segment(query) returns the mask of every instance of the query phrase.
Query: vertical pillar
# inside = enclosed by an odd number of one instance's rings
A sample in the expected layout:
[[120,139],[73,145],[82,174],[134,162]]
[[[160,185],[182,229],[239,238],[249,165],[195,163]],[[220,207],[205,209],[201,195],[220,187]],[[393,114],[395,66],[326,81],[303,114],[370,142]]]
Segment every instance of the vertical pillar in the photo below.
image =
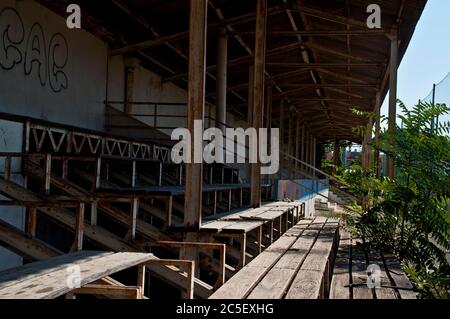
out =
[[380,120],[381,99],[381,93],[378,91],[376,95],[375,116],[375,143],[374,164],[374,168],[375,176],[379,178],[379,161],[380,153],[379,149],[380,131],[380,124],[381,118]]
[[[300,158],[302,162],[305,162],[305,155],[306,149],[305,145],[306,141],[306,127],[304,123],[302,126],[301,147],[301,158]],[[305,168],[303,164],[302,164],[301,168],[304,170]]]
[[[394,137],[396,130],[396,117],[397,95],[397,82],[398,60],[398,30],[399,29],[395,28],[390,36],[391,44],[390,68],[389,107],[389,118],[388,127],[390,142],[390,151],[394,151],[395,143]],[[394,179],[395,177],[395,162],[393,156],[388,156],[388,165],[387,170],[389,178]]]
[[[253,110],[252,126],[258,131],[262,126],[262,121],[264,101],[265,60],[266,40],[267,13],[267,0],[257,0],[256,17],[256,34],[255,39],[254,64]],[[261,165],[258,160],[257,163],[251,164],[251,206],[258,207],[261,205]]]
[[135,71],[140,62],[139,59],[135,58],[126,58],[124,64],[125,62],[125,101],[124,112],[127,114],[131,114],[133,113],[134,85],[135,75]]
[[[280,141],[280,145],[279,147],[282,153],[285,151],[284,144],[284,108],[285,104],[284,100],[280,100],[279,109],[279,127]],[[279,179],[283,178],[282,174],[284,166],[286,162],[283,154],[280,159]]]
[[[272,85],[268,85],[267,88],[266,107],[266,127],[269,131],[268,133],[269,133],[272,126],[272,106],[273,100],[272,102],[273,92],[273,87]],[[268,139],[269,141],[271,140],[269,139]]]
[[[313,159],[314,157],[314,138],[311,134],[310,139],[310,151],[309,164],[314,167]],[[313,176],[314,172],[314,171],[311,167],[311,173]]]
[[365,166],[367,171],[369,171],[371,166],[371,143],[372,139],[373,121],[373,117],[370,117],[368,127],[367,126],[366,140],[365,145],[366,143],[366,150],[365,159],[366,163]]
[[217,40],[217,57],[216,80],[216,92],[217,96],[216,109],[216,127],[221,128],[225,133],[226,125],[226,114],[227,92],[227,75],[228,43],[228,37],[225,29],[219,29],[219,36]]
[[[296,133],[295,144],[295,157],[298,159],[300,156],[300,133],[301,135],[300,128],[300,115],[297,114],[296,123],[296,128],[295,135]],[[295,168],[297,169],[299,168],[298,163],[298,161],[295,161]]]
[[[292,156],[293,154],[293,117],[291,116],[289,117],[288,136],[288,155]],[[292,163],[292,159],[289,158],[288,163],[289,163],[289,167]],[[291,170],[289,170],[290,171],[291,173]],[[290,169],[290,167],[288,168]]]
[[339,166],[341,153],[340,155],[340,144],[338,139],[335,139],[334,143],[334,147],[333,151],[334,151],[333,159],[333,163],[335,168],[335,172],[337,172],[337,169]]
[[252,90],[254,87],[254,64],[250,64],[249,67],[249,71],[248,88],[249,86],[248,95],[248,108],[247,121],[249,126],[251,126],[253,122],[253,114],[254,106],[253,108],[254,102],[253,104],[254,93]]
[[[306,130],[305,137],[305,155],[304,162],[307,164],[309,164],[310,145],[310,137],[309,132],[310,131]],[[307,165],[304,170],[308,173],[310,172],[310,169]]]
[[[188,102],[188,128],[191,134],[192,140],[192,144],[199,143],[198,138],[194,132],[195,122],[197,120],[201,121],[200,129],[203,135],[203,125],[205,102],[205,83],[206,61],[206,41],[207,19],[207,0],[190,1],[189,58]],[[185,195],[184,216],[184,225],[186,229],[198,231],[201,226],[203,172],[201,159],[199,163],[195,163],[194,158],[196,154],[192,151],[191,163],[186,163]]]
[[318,165],[316,165],[317,148],[317,139],[315,138],[313,138],[313,155],[312,162],[314,167],[318,167]]

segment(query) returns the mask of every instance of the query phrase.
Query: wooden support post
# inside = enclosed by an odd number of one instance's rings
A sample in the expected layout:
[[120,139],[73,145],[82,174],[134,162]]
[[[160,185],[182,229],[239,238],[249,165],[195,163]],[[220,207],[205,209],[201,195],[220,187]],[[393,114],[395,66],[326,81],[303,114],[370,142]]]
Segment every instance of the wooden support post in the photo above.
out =
[[217,191],[214,191],[214,199],[213,214],[216,215],[217,213]]
[[172,220],[173,202],[173,196],[169,196],[166,203],[166,211],[167,217],[166,215],[167,221],[166,219],[167,228],[170,228],[172,225]]
[[84,203],[80,203],[77,209],[76,219],[75,230],[75,239],[71,250],[74,251],[81,251],[83,247],[83,243],[84,223],[84,219],[85,205]]
[[284,214],[285,218],[285,233],[289,228],[289,213],[288,211]]
[[186,290],[183,296],[186,299],[193,299],[194,297],[194,279],[195,267],[195,263],[192,261],[189,265],[186,270],[187,272],[186,286]]
[[62,179],[67,179],[68,175],[68,166],[69,162],[68,159],[64,159],[62,163]]
[[[262,122],[264,105],[264,91],[265,69],[266,34],[267,30],[267,0],[257,0],[256,17],[256,32],[255,39],[254,62],[254,75],[253,98],[253,110],[252,127],[258,131],[258,137],[259,135],[259,130],[262,126]],[[258,159],[256,163],[252,163],[250,168],[251,194],[251,207],[261,207],[261,164]]]
[[243,206],[243,188],[240,188],[239,193],[239,203],[241,209]]
[[4,162],[4,178],[7,182],[8,181],[11,179],[11,158],[10,156],[6,156]]
[[179,186],[182,186],[183,184],[183,165],[179,165]]
[[212,165],[210,169],[209,180],[209,184],[213,184],[213,169]]
[[27,209],[27,228],[26,228],[28,236],[32,237],[33,239],[36,235],[37,214],[37,210],[35,207],[31,207]]
[[224,284],[226,280],[226,245],[224,245],[223,249],[219,250],[219,254],[220,254],[219,260],[221,272],[219,275],[218,284],[220,286]]
[[145,289],[145,274],[146,276],[145,269],[145,264],[143,265],[139,265],[138,267],[137,286],[138,287],[140,287],[141,292],[142,296],[138,299],[142,299],[144,295]]
[[125,92],[126,102],[124,108],[124,112],[127,114],[132,114],[133,112],[134,89],[135,72],[136,68],[139,64],[139,60],[136,58],[128,58],[126,59],[125,60],[125,79],[126,83]]
[[216,92],[217,96],[216,101],[217,101],[216,110],[216,123],[215,127],[220,128],[224,133],[226,129],[226,120],[227,104],[227,78],[228,42],[227,29],[219,29],[219,35],[217,41],[217,57],[216,80]]
[[45,154],[44,160],[45,162],[44,166],[45,168],[45,180],[44,185],[45,193],[48,195],[50,193],[51,179],[51,167],[52,159],[51,154]]
[[[289,118],[288,135],[288,154],[292,156],[294,153],[293,143],[294,127],[294,119],[291,115]],[[292,160],[289,161],[292,162]]]
[[285,102],[286,101],[282,100],[280,102],[280,115],[279,119],[280,141],[280,150],[283,151],[285,150],[284,143],[284,132],[285,134],[284,127],[284,117],[285,113],[284,112],[285,106]]
[[136,197],[132,199],[131,206],[131,215],[130,219],[129,232],[130,234],[129,239],[134,241],[136,238],[136,232],[137,218],[139,207],[139,199]]
[[[298,159],[300,156],[300,133],[301,135],[300,128],[300,117],[301,116],[297,115],[296,125],[295,138],[295,154],[294,156]],[[298,163],[298,161],[295,161],[295,168],[297,169],[299,168]]]
[[98,190],[101,188],[101,172],[102,160],[100,156],[96,161],[95,172],[95,189]]
[[278,238],[280,238],[283,233],[282,226],[283,222],[282,224],[282,214],[278,219],[278,225],[279,223],[278,232]]
[[379,146],[380,136],[380,132],[381,120],[380,116],[381,104],[381,93],[378,91],[376,95],[375,112],[375,146],[374,159],[373,164],[374,162],[374,168],[375,176],[379,178],[379,161],[380,153],[379,149],[380,145]]
[[159,169],[158,184],[160,186],[162,186],[162,181],[163,167],[163,163],[161,162],[159,162]]
[[[310,157],[309,161],[311,166],[315,167],[314,158],[315,146],[314,139],[314,138],[311,134],[310,147]],[[311,175],[315,176],[315,172],[311,167]]]
[[262,240],[263,236],[262,235],[263,231],[263,227],[262,224],[259,228],[258,226],[257,233],[258,249],[258,254],[261,254],[262,250]]
[[246,264],[246,249],[247,245],[246,238],[246,234],[242,234],[240,237],[240,261],[238,267],[239,268],[244,267]]
[[98,203],[96,202],[92,202],[91,205],[91,218],[90,222],[92,226],[98,225],[97,224],[98,213],[97,206],[98,208]]
[[270,220],[269,225],[269,243],[271,244],[273,243],[274,235],[274,221],[272,220]]
[[[300,156],[301,161],[305,162],[306,154],[306,144],[305,146],[306,140],[306,127],[304,123],[302,126],[301,144],[301,158]],[[305,167],[303,163],[301,166],[302,170],[306,168]]]
[[[316,167],[318,166],[316,162],[317,156],[317,139],[315,138],[313,138],[313,151],[312,164],[315,168]],[[314,176],[316,175],[314,172]]]
[[[247,105],[248,110],[247,119],[249,126],[251,126],[253,122],[254,101],[254,94],[253,92],[250,88],[248,91],[248,103],[247,101],[248,107]],[[250,64],[249,67],[249,72],[248,87],[253,89],[254,85],[254,64]]]
[[335,139],[334,144],[334,149],[333,163],[335,168],[334,169],[334,170],[336,173],[338,169],[340,164],[340,143],[338,139]]
[[[268,136],[270,136],[270,132],[272,127],[272,114],[273,94],[273,87],[272,85],[268,85],[267,87],[266,106],[266,127],[268,130]],[[269,144],[270,142],[270,137],[268,140]]]
[[[188,91],[188,128],[193,138],[193,144],[202,143],[196,140],[203,137],[195,133],[195,127],[203,133],[203,126],[205,102],[205,83],[206,61],[206,46],[207,20],[208,0],[190,1],[190,18],[189,41],[189,68]],[[202,202],[203,168],[202,155],[194,153],[190,162],[186,164],[185,198],[184,213],[184,224],[185,228],[193,231],[199,231],[201,226]],[[196,125],[196,121],[200,121],[200,125]],[[200,163],[194,163],[199,160]],[[196,156],[201,158],[195,158]]]
[[105,168],[105,180],[108,181],[109,181],[109,177],[110,167],[109,163],[106,163]]
[[[396,113],[397,101],[397,83],[398,61],[398,30],[399,29],[395,28],[390,36],[391,44],[390,66],[389,73],[390,77],[389,84],[389,111],[388,128],[390,143],[390,149],[389,151],[393,152],[395,145],[396,121],[397,111]],[[388,159],[388,165],[387,169],[388,177],[393,180],[395,177],[395,161],[393,156],[389,154]]]
[[135,188],[136,186],[136,180],[137,176],[136,167],[136,161],[132,161],[132,166],[131,179],[130,183],[132,188]]

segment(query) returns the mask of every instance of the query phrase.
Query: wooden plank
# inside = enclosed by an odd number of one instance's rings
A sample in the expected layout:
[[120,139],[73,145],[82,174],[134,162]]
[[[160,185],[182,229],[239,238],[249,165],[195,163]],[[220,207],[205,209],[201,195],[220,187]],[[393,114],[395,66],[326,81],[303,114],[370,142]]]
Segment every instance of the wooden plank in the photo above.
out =
[[373,250],[369,250],[368,254],[369,264],[372,265],[376,265],[380,268],[381,272],[379,274],[380,278],[380,285],[386,287],[377,287],[374,289],[376,297],[376,299],[396,299],[396,291],[392,288],[388,288],[385,286],[391,286],[391,283],[386,272],[383,261],[379,253]]
[[295,274],[295,270],[291,269],[282,269],[279,268],[274,271],[269,271],[264,277],[261,281],[253,290],[249,295],[247,299],[281,299],[285,291],[289,284],[289,279]]
[[[49,272],[44,276],[40,276],[36,277],[31,280],[20,281],[16,283],[0,289],[0,299],[4,298],[37,299],[49,299],[61,296],[74,289],[68,288],[67,280],[68,274],[65,268]],[[130,253],[124,252],[103,256],[78,264],[80,268],[80,285],[81,287],[92,282],[123,270],[146,262],[155,258],[152,254],[138,253]],[[42,266],[41,262],[37,262],[34,266],[39,271]],[[52,268],[50,263],[50,269]]]
[[[331,248],[324,252],[321,244],[317,246],[316,238],[320,237],[322,228],[324,224],[314,221],[302,234],[284,255],[280,259],[268,273],[264,279],[258,284],[248,297],[257,299],[262,298],[282,298],[288,288],[295,291],[304,286],[304,272],[298,273],[299,269],[304,267],[307,260],[311,260],[310,256],[321,255],[321,270],[318,271],[323,279],[325,272],[325,268],[328,262],[329,254],[331,250],[332,242],[326,244]],[[320,283],[316,290],[323,292],[323,280],[320,280]],[[307,263],[305,268],[312,271],[311,263]],[[334,239],[335,228],[329,235]],[[315,291],[313,288],[307,291]],[[322,218],[317,221],[323,221]],[[290,293],[295,295],[297,293]]]
[[351,284],[350,261],[351,253],[350,249],[351,241],[349,233],[343,233],[339,243],[339,246],[333,270],[333,275],[331,284],[330,295],[330,299],[351,299],[351,291],[350,287],[345,287]]
[[247,233],[263,225],[264,223],[265,222],[257,221],[240,221],[224,227],[222,229],[223,232],[234,232]]
[[45,276],[46,274],[66,268],[68,264],[76,265],[105,256],[112,255],[114,252],[88,251],[82,251],[69,254],[61,255],[50,259],[39,261],[39,263],[31,263],[0,272],[0,289],[13,285],[14,285],[20,281],[31,281],[40,276]]
[[309,270],[304,270],[300,269],[295,279],[286,295],[285,299],[317,299],[321,298],[323,289],[323,273],[319,271]]
[[323,224],[315,224],[309,226],[293,244],[280,258],[273,267],[253,290],[249,295],[249,299],[281,299],[292,281],[292,279],[308,254],[310,250],[313,246],[316,238],[318,236]]
[[122,299],[143,299],[143,295],[141,287],[121,286],[102,285],[96,284],[90,284],[83,287],[77,289],[70,293],[76,295],[81,294],[96,295],[100,295],[120,297]]
[[367,266],[365,255],[361,244],[357,244],[352,247],[352,273],[353,293],[353,299],[373,299],[374,297],[372,290],[366,286],[367,280]]
[[[247,296],[253,288],[264,276],[273,264],[275,264],[284,253],[296,240],[301,233],[311,221],[302,221],[302,224],[295,228],[291,228],[291,233],[284,236],[279,239],[253,260],[228,281],[211,296],[212,299],[241,299]],[[294,234],[296,230],[298,234]]]
[[[413,291],[412,292],[413,286],[406,274],[403,271],[400,264],[395,256],[387,254],[383,256],[385,262],[388,276],[394,284],[394,285],[398,287],[397,290],[402,300],[403,299],[417,299],[417,293]],[[400,289],[405,288],[407,289]]]
[[210,299],[244,299],[253,286],[259,279],[263,277],[266,271],[266,267],[254,267],[248,265],[240,270],[237,274],[227,281],[225,285],[218,289],[215,293],[211,295]]

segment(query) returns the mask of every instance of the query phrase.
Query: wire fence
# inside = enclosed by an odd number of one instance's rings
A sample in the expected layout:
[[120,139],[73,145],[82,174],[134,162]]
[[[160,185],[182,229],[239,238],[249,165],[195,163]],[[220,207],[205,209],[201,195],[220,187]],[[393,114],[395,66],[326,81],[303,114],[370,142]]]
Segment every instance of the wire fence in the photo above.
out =
[[[442,81],[437,84],[434,84],[432,89],[428,96],[421,100],[419,102],[424,103],[445,104],[450,107],[450,72]],[[440,117],[436,119],[436,123],[446,123],[450,122],[450,113]]]

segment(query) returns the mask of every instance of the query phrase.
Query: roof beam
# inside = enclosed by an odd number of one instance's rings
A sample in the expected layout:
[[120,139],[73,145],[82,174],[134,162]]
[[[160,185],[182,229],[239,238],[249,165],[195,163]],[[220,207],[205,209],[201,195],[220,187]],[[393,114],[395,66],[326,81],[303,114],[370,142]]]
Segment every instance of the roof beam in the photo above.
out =
[[[142,50],[157,46],[162,45],[166,43],[177,41],[185,39],[189,37],[189,31],[183,31],[170,35],[164,36],[154,39],[144,41],[130,45],[111,51],[111,55],[118,55],[127,53],[132,52],[138,50]],[[256,15],[255,12],[242,15],[223,20],[219,22],[210,24],[208,25],[208,29],[213,29],[225,25],[230,25],[248,22],[256,19]],[[279,13],[285,11],[279,6],[275,6],[268,9],[268,15]]]
[[[357,30],[318,30],[302,31],[274,31],[268,32],[267,37],[287,37],[310,36],[318,37],[335,36],[386,36],[386,31],[382,29],[369,29],[365,29]],[[232,35],[250,36],[254,36],[255,32],[253,31],[236,31],[228,33]]]
[[346,17],[316,9],[302,5],[294,3],[290,3],[288,4],[282,4],[286,9],[310,16],[337,23],[341,24],[355,26],[353,27],[367,28],[367,24],[366,21],[362,21],[351,18]]
[[[266,57],[289,52],[298,48],[302,45],[298,43],[291,43],[289,44],[280,46],[266,51]],[[228,63],[228,67],[235,66],[244,63],[250,63],[252,60],[252,55],[243,56],[229,60]],[[186,78],[188,74],[185,72],[183,73],[177,74],[173,76],[167,77],[163,79],[163,82],[174,82]],[[207,67],[208,72],[214,71],[216,68],[216,64]]]
[[310,63],[284,62],[269,62],[265,64],[272,67],[290,67],[288,68],[294,67],[317,68],[346,68],[350,67],[359,68],[371,68],[369,67],[378,68],[382,68],[387,64],[373,63],[318,63]]

